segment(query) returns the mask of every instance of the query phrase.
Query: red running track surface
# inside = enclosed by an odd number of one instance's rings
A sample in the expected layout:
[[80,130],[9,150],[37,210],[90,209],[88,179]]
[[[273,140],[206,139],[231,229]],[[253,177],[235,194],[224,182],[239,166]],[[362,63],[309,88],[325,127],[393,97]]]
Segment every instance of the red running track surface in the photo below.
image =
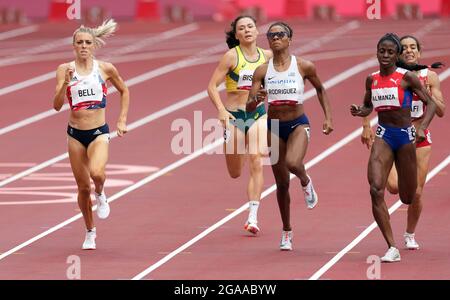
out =
[[[319,206],[312,211],[306,210],[297,178],[291,181],[291,216],[294,233],[294,252],[280,252],[278,248],[281,226],[275,193],[270,193],[263,199],[259,212],[260,235],[251,237],[242,229],[248,212],[241,213],[169,259],[162,261],[168,255],[246,203],[247,168],[241,178],[234,180],[228,176],[223,155],[205,154],[191,160],[112,202],[111,216],[105,221],[95,218],[98,234],[96,251],[80,250],[84,237],[84,223],[79,219],[27,245],[22,244],[79,213],[75,200],[76,188],[66,159],[25,177],[0,187],[0,253],[8,253],[0,258],[0,279],[67,279],[68,259],[72,254],[81,258],[81,279],[131,279],[152,265],[154,270],[141,276],[146,279],[308,279],[373,222],[366,173],[368,153],[357,137],[309,169],[320,198]],[[193,103],[162,116],[129,132],[125,137],[111,140],[106,192],[111,197],[125,188],[187,156],[174,154],[171,149],[172,138],[178,133],[171,130],[174,120],[187,119],[194,125],[194,114],[201,112],[203,121],[216,117],[216,113],[208,98],[203,96]],[[447,21],[422,20],[417,22],[359,22],[359,26],[302,54],[314,61],[323,82],[373,57],[376,43],[385,32],[394,30],[399,34],[414,33],[432,23],[432,27],[422,38],[426,53],[432,53],[433,57],[424,57],[423,62],[450,61],[448,34],[450,27]],[[401,250],[402,263],[381,266],[381,279],[448,279],[450,275],[448,211],[448,166],[438,173],[426,186],[423,197],[425,206],[417,232],[422,249],[418,251]],[[160,34],[180,25],[154,24],[146,27],[123,24],[117,34],[98,55],[100,59],[119,49],[153,36],[161,39],[141,47],[115,64],[125,80],[185,59],[203,50],[224,44],[224,25],[200,22],[197,29],[174,38],[163,40]],[[67,110],[0,135],[2,150],[0,154],[0,181],[66,152],[65,128],[67,121]],[[225,48],[220,48],[201,64],[180,68],[131,86],[130,124],[205,90],[210,76]],[[315,96],[304,104],[312,126],[312,137],[306,160],[311,160],[359,127],[360,119],[352,118],[348,111],[350,104],[362,102],[365,77],[377,67],[370,67],[327,89],[332,105],[335,130],[331,136],[321,135],[322,111]],[[0,129],[50,109],[55,83],[53,78],[31,86],[1,95],[2,107]],[[354,248],[322,275],[320,279],[367,279],[367,258],[371,255],[383,255],[386,246],[377,227]],[[51,54],[35,62],[19,62],[4,67],[0,75],[1,89],[55,70],[57,65],[70,59],[70,44],[63,44],[39,54]],[[38,33],[11,38],[0,53],[0,61],[16,57],[30,60],[22,52],[40,46],[44,40],[50,42],[70,36],[74,28],[44,25],[39,26]],[[332,23],[292,22],[294,30],[293,49],[310,45],[347,22]],[[433,168],[449,156],[448,128],[449,118],[434,118],[431,128],[434,142],[430,168]],[[391,216],[397,244],[401,245],[405,224],[406,211],[404,205]],[[107,117],[110,125],[114,130],[119,98],[116,93],[109,95]],[[265,166],[265,190],[274,184],[270,167]],[[441,82],[444,96],[450,94],[449,78]],[[399,198],[386,194],[387,204],[391,205]],[[260,45],[267,48],[267,42],[261,37]],[[20,245],[18,251],[7,252]],[[47,201],[40,204],[32,201]]]

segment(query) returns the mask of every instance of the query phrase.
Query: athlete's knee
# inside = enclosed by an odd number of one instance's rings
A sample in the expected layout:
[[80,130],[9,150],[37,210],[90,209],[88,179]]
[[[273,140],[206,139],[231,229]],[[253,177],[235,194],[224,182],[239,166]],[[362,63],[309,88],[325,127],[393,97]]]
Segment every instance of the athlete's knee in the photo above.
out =
[[79,185],[78,186],[78,194],[81,196],[86,197],[90,197],[91,189],[91,188],[90,184],[81,184]]
[[400,191],[399,196],[400,194],[400,199],[402,203],[406,204],[410,205],[409,204],[413,203],[415,196],[415,190],[414,192],[408,191]]
[[103,168],[92,168],[90,171],[90,177],[95,181],[103,180],[105,177],[105,173]]
[[415,194],[414,201],[417,202],[421,201],[423,189],[418,187],[416,190]]
[[228,172],[231,178],[235,179],[240,177],[241,175],[241,169],[239,168],[228,168]]
[[298,173],[303,171],[304,169],[304,165],[293,160],[292,161],[288,160],[286,160],[286,165],[289,171],[294,174],[298,174]]
[[282,192],[287,192],[289,189],[290,181],[288,180],[276,180],[277,191]]
[[249,162],[250,172],[253,174],[262,172],[263,170],[261,159],[259,156],[250,156],[249,158]]
[[384,189],[380,187],[381,186],[375,184],[371,184],[370,187],[370,193],[373,205],[374,204],[380,204],[384,199]]

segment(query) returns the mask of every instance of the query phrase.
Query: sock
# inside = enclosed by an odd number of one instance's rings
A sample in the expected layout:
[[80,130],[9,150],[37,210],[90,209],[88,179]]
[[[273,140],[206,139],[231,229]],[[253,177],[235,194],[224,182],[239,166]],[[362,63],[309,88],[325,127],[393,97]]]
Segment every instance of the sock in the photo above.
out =
[[259,205],[259,201],[252,200],[250,201],[249,202],[249,207],[250,213],[249,211],[249,216],[248,220],[252,222],[253,223],[257,223],[257,212]]
[[87,232],[96,232],[96,227],[91,228],[93,229],[88,229]]

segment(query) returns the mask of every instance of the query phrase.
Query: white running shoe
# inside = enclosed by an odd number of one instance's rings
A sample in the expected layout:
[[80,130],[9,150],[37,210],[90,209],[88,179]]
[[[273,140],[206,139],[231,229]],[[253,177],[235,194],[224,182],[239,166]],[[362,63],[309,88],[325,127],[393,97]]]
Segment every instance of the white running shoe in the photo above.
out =
[[308,174],[308,178],[310,179],[308,184],[304,187],[302,187],[304,194],[306,204],[308,209],[312,209],[316,206],[318,202],[318,198],[317,194],[314,189],[311,178],[310,178]]
[[260,231],[259,227],[257,226],[257,222],[253,222],[247,221],[245,225],[244,224],[244,229],[249,232],[255,235]]
[[110,212],[110,207],[107,201],[106,195],[105,195],[103,191],[99,196],[98,194],[94,192],[96,200],[97,208],[97,214],[100,219],[105,219],[109,216]]
[[381,259],[382,262],[397,262],[401,260],[400,254],[398,249],[394,247],[390,247],[386,253]]
[[291,251],[292,249],[292,231],[282,231],[282,236],[280,244],[280,250],[285,251]]
[[407,249],[412,250],[417,250],[419,249],[419,245],[416,241],[415,239],[415,235],[413,232],[412,234],[408,233],[405,232],[404,237],[405,245]]
[[86,233],[85,240],[82,246],[82,249],[85,250],[95,250],[96,248],[95,240],[96,238],[96,230],[94,229],[90,231],[87,231]]

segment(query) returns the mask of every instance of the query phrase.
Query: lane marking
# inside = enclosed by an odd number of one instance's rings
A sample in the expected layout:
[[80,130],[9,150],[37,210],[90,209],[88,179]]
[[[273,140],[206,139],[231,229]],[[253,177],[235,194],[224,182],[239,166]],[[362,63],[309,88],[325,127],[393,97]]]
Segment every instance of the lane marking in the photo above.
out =
[[[203,64],[211,63],[215,57],[210,58],[198,59],[187,61],[181,61],[177,63],[173,63],[169,65],[150,71],[125,81],[128,87],[133,87],[132,86],[162,75],[172,71],[192,66]],[[0,136],[10,132],[26,126],[62,112],[69,109],[69,105],[65,103],[59,112],[52,109],[42,112],[33,116],[7,126],[0,129]],[[118,91],[114,88],[110,88],[109,95],[116,93]],[[54,74],[51,76],[54,77]]]
[[[111,202],[132,191],[154,180],[160,176],[162,176],[176,168],[205,153],[206,153],[223,144],[223,137],[214,143],[204,147],[168,166],[148,177],[125,189],[109,198],[110,203]],[[38,235],[4,253],[3,255],[0,255],[0,260],[44,237],[61,228],[81,218],[82,217],[81,213],[73,217]],[[184,100],[185,103],[189,98],[193,98],[191,101],[198,97],[197,101],[206,97],[207,95],[206,91],[199,93]],[[248,208],[248,203],[231,214],[231,218]],[[333,78],[323,84],[330,87],[338,83],[338,81]],[[359,65],[358,65],[351,68],[356,74],[360,69]],[[316,93],[308,93],[305,97],[305,102]],[[341,78],[341,80],[345,80],[347,78],[340,73],[337,77]],[[266,190],[261,197],[266,197],[269,193]],[[367,62],[374,59],[370,59],[360,64],[361,65],[367,65]],[[360,134],[361,128],[356,130],[358,135]],[[0,187],[5,185],[2,180]],[[347,76],[351,76],[349,72],[346,72]],[[224,89],[224,85],[222,84],[220,89]],[[116,134],[112,134],[112,138],[118,135]],[[172,106],[179,105],[182,101]],[[24,174],[27,170],[21,173]],[[33,168],[39,167],[37,165]],[[95,210],[96,206],[92,208]],[[68,155],[67,153],[62,155]]]
[[[190,97],[169,106],[148,116],[128,125],[128,131],[132,130],[177,110],[199,101],[208,96],[207,89]],[[209,63],[209,59],[201,56],[203,55],[196,55],[196,56],[171,64],[143,74],[126,81],[127,85],[131,86],[152,78],[162,73],[167,72],[185,67],[195,63]],[[58,156],[17,174],[0,182],[0,187],[10,183],[49,166],[54,163],[68,158],[67,152]],[[324,87],[328,88],[333,86],[355,74],[373,65],[375,59],[370,59],[360,64],[353,67],[331,79],[324,83]],[[59,113],[52,109],[4,128],[0,129],[0,135],[4,134],[11,131],[40,120],[51,115]],[[315,90],[312,89],[305,93],[305,99],[315,95]],[[219,49],[223,49],[222,44],[213,50],[207,48],[204,53],[210,53]],[[218,87],[219,92],[225,89],[224,84]],[[115,132],[111,134],[111,138],[115,138],[118,134]],[[68,109],[69,105],[65,104],[61,110]],[[111,90],[110,94],[116,92],[116,88]],[[336,29],[342,33],[341,28]],[[333,36],[337,38],[338,34]],[[305,47],[308,47],[308,43]]]
[[[176,256],[202,239],[212,232],[248,209],[249,205],[246,202],[245,204],[220,220],[178,248],[173,251],[132,278],[132,280],[140,280],[166,263]],[[359,127],[351,133],[343,138],[338,142],[309,161],[304,165],[307,170],[312,167],[344,146],[354,139],[360,136],[363,127]],[[276,190],[276,184],[273,185],[261,193],[261,201]],[[291,174],[289,179],[295,178],[295,175]],[[374,118],[371,122],[375,123],[377,118]]]
[[[365,230],[328,262],[321,268],[310,277],[310,280],[317,280],[343,257],[347,253],[352,249],[361,241],[372,231],[377,227],[376,222],[371,223]],[[450,155],[445,160],[431,171],[427,174],[426,183],[433,177],[441,171],[450,161]],[[450,68],[447,68],[446,70],[439,74],[439,79],[441,83],[445,80],[450,76]],[[391,214],[401,206],[402,203],[399,199],[389,210],[389,214]],[[372,121],[370,126],[373,126]]]
[[[52,78],[55,78],[56,70],[55,70],[27,80],[5,87],[0,89],[0,96],[1,96],[23,89],[48,80]],[[198,29],[198,24],[189,24],[161,33],[156,36],[151,36],[151,41],[160,41],[178,36]],[[53,42],[56,43],[64,43],[71,42],[72,38],[66,38]],[[116,53],[124,52],[124,50],[118,49]],[[128,46],[124,48],[135,49]]]
[[[223,145],[223,138],[218,140],[212,144],[208,145],[176,162],[162,169],[156,173],[147,177],[133,185],[110,197],[109,200],[111,202],[136,189],[148,183],[180,166],[201,155],[208,152],[217,147]],[[27,241],[0,255],[0,260],[1,260],[32,243],[73,222],[81,218],[81,213],[71,218],[42,233]],[[309,168],[331,154],[339,148],[335,148],[333,152],[326,150],[326,151],[311,161],[305,164],[305,167]],[[232,218],[248,208],[248,203],[222,220],[226,219],[230,217]],[[323,84],[330,87],[338,83],[338,81],[333,78]],[[264,192],[261,199],[265,197],[274,190],[269,189]],[[337,76],[343,80],[347,78],[346,76],[351,76],[349,72],[347,72],[345,77],[341,74]],[[352,133],[355,137],[353,139],[361,133],[361,127],[355,130],[356,134]],[[358,64],[352,68],[357,73],[360,68]],[[161,260],[162,261],[173,255],[173,252]],[[373,59],[361,63],[367,65]],[[346,136],[342,141],[348,139],[347,144],[350,140]],[[314,96],[310,92],[308,97]],[[212,231],[211,227],[205,231]],[[96,210],[96,206],[94,206],[92,210]],[[305,94],[305,96],[305,102],[307,99]],[[291,175],[291,179],[295,176]],[[345,142],[341,147],[346,144]],[[275,184],[271,187],[274,188]],[[139,275],[134,278],[135,280]],[[325,153],[329,153],[327,156]]]
[[0,33],[0,41],[11,38],[35,32],[36,31],[37,31],[39,26],[35,25],[31,25],[33,26],[29,26],[12,30]]
[[[206,48],[205,50],[183,60],[150,71],[126,81],[125,83],[130,87],[135,84],[137,84],[176,70],[180,68],[186,67],[199,64],[206,63],[204,56],[216,53],[219,51],[223,51],[227,49],[225,45],[221,44],[213,47]],[[41,120],[57,114],[56,110],[50,109],[2,128],[0,128],[0,135],[5,134]],[[22,82],[12,86],[0,89],[0,96],[7,93],[20,89],[18,85],[23,84],[29,86],[55,77],[55,73],[53,72],[48,73],[33,79],[27,80],[26,83]],[[342,28],[347,28],[348,31],[355,26],[354,25],[348,27],[347,24],[336,29],[339,34],[333,34],[334,31],[327,35],[326,41],[330,41],[330,36],[336,38],[344,33]],[[67,103],[63,105],[60,112],[70,109]],[[304,49],[313,49],[313,46],[308,46],[309,44],[304,45]],[[298,54],[300,54],[307,50],[298,49]],[[110,95],[116,91],[113,87],[109,92]],[[312,44],[317,46],[317,41],[313,41]],[[262,28],[268,27],[268,25],[263,25]],[[323,41],[319,44],[322,45]],[[353,24],[353,21],[349,23]]]
[[[108,202],[112,202],[137,189],[153,181],[167,173],[174,170],[183,165],[207,152],[212,150],[217,147],[222,146],[223,142],[223,137],[213,143],[206,146],[192,153],[154,173],[144,178],[132,185],[122,190],[108,198]],[[82,217],[82,213],[80,213],[64,221],[53,227],[17,246],[5,252],[0,255],[0,260],[1,260],[13,254],[19,250],[52,233],[76,221]],[[93,205],[93,211],[97,210],[97,205]]]
[[[377,226],[376,222],[373,222],[370,226],[359,235],[343,249],[329,261],[316,272],[308,279],[313,280],[317,280],[326,272],[337,263],[340,259],[357,245],[374,230]],[[427,177],[426,182],[430,181],[430,180],[450,163],[450,155],[448,155],[446,159],[444,159],[441,163],[428,173]],[[402,204],[402,203],[399,199],[396,203],[389,208],[389,213],[390,215],[396,211]]]
[[[134,280],[140,280],[158,268],[166,263],[178,254],[191,246],[213,231],[229,221],[244,211],[249,207],[248,202],[238,209],[199,234],[189,241],[140,273],[131,279]],[[354,139],[360,136],[362,131],[362,127],[360,127],[323,152],[306,163],[305,167],[307,170],[347,144]],[[426,30],[421,29],[420,32],[415,35],[422,35],[436,27],[441,25],[440,19],[432,22],[425,26]],[[339,76],[343,80],[350,76],[349,70],[327,81],[324,85],[327,89],[326,83],[332,86],[332,83],[336,84],[338,79],[334,79]],[[352,68],[357,72],[365,65],[373,66],[373,63],[377,64],[376,59],[372,58]],[[261,195],[261,200],[277,189],[275,184],[264,191]],[[378,116],[370,120],[371,126],[374,126],[378,121]],[[305,95],[305,100],[312,96],[312,90],[309,90]],[[290,173],[290,181],[297,176]],[[346,76],[342,75],[347,72]]]

